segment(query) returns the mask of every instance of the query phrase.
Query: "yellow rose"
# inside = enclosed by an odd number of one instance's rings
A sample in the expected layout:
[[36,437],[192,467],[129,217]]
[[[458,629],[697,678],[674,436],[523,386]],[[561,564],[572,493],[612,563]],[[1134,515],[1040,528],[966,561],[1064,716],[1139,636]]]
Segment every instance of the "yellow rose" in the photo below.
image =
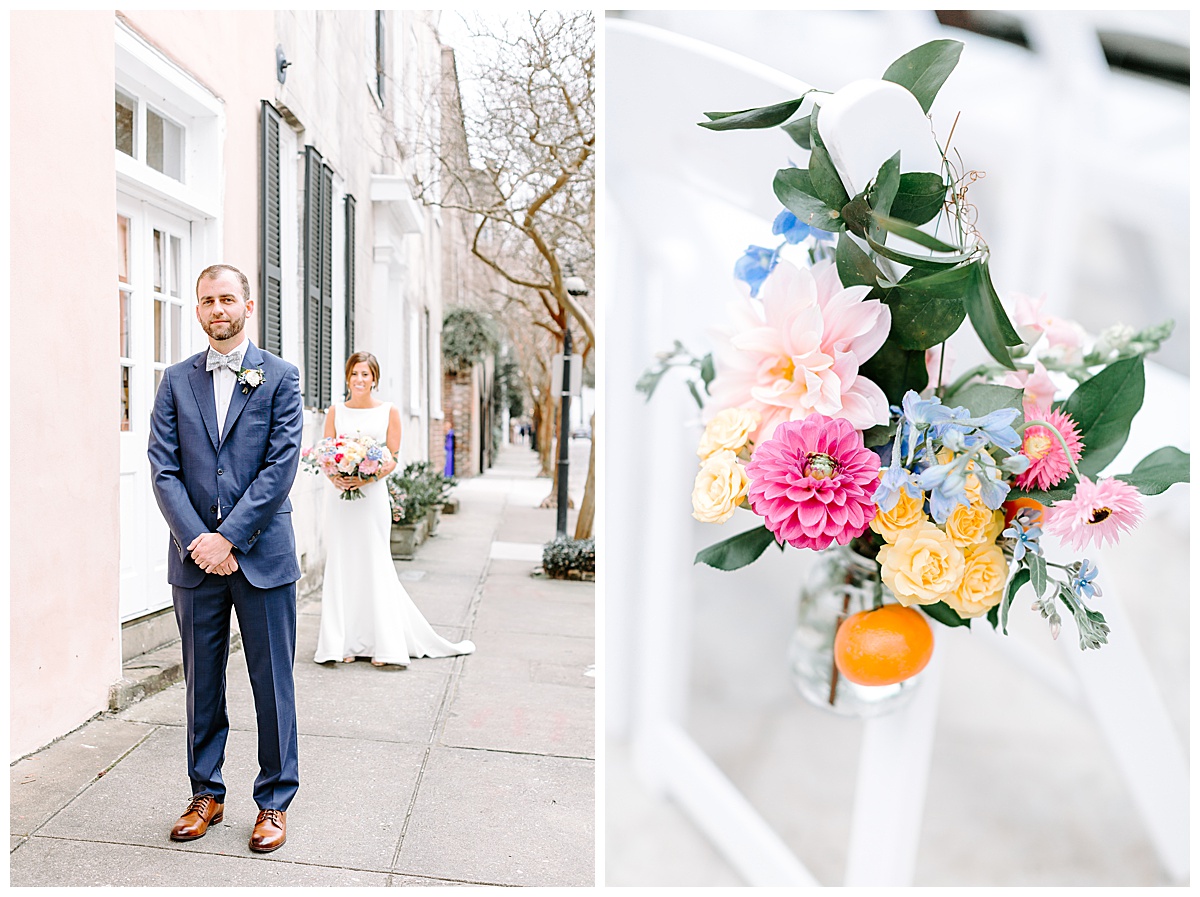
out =
[[928,520],[923,509],[924,493],[918,498],[911,497],[907,491],[901,489],[896,503],[890,511],[885,512],[882,508],[878,508],[875,516],[869,524],[871,529],[884,537],[887,542],[893,542],[901,531]]
[[703,461],[719,451],[730,451],[736,454],[747,444],[750,436],[758,426],[761,418],[757,412],[747,409],[734,407],[721,411],[708,423],[697,450],[698,455]]
[[744,469],[732,451],[725,450],[715,453],[704,462],[696,478],[692,496],[693,518],[708,523],[722,523],[730,518],[747,493],[749,482]]
[[968,505],[956,505],[945,522],[945,532],[955,544],[961,548],[969,548],[994,542],[1004,527],[1004,512],[991,510],[977,500]]
[[1008,564],[1001,549],[992,543],[966,553],[963,577],[953,593],[945,598],[947,604],[965,618],[980,617],[1001,602],[1008,573]]
[[963,578],[964,555],[944,532],[931,522],[927,521],[898,532],[894,542],[882,546],[878,555],[883,581],[904,606],[934,604],[950,596]]

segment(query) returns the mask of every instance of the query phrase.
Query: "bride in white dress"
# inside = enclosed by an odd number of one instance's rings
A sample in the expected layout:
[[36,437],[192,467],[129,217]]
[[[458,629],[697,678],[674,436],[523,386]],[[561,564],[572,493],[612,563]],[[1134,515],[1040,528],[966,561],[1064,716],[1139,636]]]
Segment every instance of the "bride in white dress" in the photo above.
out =
[[[412,601],[398,579],[390,552],[391,511],[387,488],[382,479],[397,466],[393,460],[375,480],[364,481],[354,477],[331,477],[336,489],[327,490],[325,526],[327,556],[324,574],[320,629],[314,661],[354,661],[359,657],[370,657],[374,666],[405,665],[414,657],[441,657],[472,653],[476,648],[471,641],[452,643],[436,634]],[[379,364],[372,354],[358,351],[347,360],[346,371],[349,400],[328,409],[324,436],[368,437],[386,443],[394,456],[399,450],[401,426],[397,407],[377,400],[372,393],[379,380]],[[343,501],[338,491],[360,487],[363,498]]]

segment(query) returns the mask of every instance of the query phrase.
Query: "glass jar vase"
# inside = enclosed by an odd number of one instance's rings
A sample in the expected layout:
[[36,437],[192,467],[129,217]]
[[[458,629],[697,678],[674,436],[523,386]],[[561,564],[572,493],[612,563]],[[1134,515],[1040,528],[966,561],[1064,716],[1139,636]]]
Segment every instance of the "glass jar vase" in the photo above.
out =
[[893,712],[906,704],[920,683],[920,674],[896,684],[883,686],[862,686],[849,681],[839,674],[834,663],[833,649],[836,632],[842,620],[854,613],[872,608],[881,603],[895,603],[895,598],[882,582],[878,562],[847,546],[832,546],[818,554],[815,566],[800,592],[796,629],[789,644],[788,657],[791,678],[799,693],[813,705],[842,716],[857,718],[868,718]]

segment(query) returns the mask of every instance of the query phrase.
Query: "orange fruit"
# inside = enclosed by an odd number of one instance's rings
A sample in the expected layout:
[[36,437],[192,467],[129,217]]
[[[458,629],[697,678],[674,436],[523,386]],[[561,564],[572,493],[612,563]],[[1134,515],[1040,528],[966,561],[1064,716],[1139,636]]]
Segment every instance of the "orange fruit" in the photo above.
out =
[[931,629],[921,612],[898,604],[888,604],[879,608],[858,612],[846,618],[839,627],[834,641],[834,658],[838,671],[849,681],[859,685],[876,686],[895,684],[918,674],[928,664],[935,646]]
[[1044,522],[1045,517],[1044,513],[1045,509],[1041,503],[1033,499],[1025,497],[1022,497],[1009,501],[1004,502],[1002,506],[1005,514],[1005,525],[1011,524],[1012,520],[1021,509],[1026,508],[1042,513],[1042,518]]

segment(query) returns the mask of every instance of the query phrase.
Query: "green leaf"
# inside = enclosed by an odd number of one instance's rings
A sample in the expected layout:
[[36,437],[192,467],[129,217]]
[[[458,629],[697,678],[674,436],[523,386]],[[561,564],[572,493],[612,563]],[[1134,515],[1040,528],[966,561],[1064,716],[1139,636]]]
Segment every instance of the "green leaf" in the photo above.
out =
[[[979,261],[968,266],[971,274],[964,293],[964,305],[973,326],[984,346],[996,361],[1010,370],[1015,370],[1015,366],[1010,357],[1005,340],[1004,328],[997,314],[997,306],[992,301],[993,294],[984,261]],[[1003,309],[999,307],[999,312],[1003,315]],[[1003,321],[1007,323],[1006,314]]]
[[703,409],[704,403],[694,380],[687,380],[687,385],[691,393],[699,408]]
[[803,223],[830,232],[841,232],[845,227],[839,212],[826,206],[817,196],[808,169],[786,168],[777,171],[773,184],[774,192],[779,201]]
[[1190,455],[1171,445],[1154,451],[1136,465],[1131,474],[1118,475],[1117,478],[1133,485],[1144,495],[1153,495],[1161,493],[1177,482],[1190,482]]
[[[1003,408],[1013,408],[1023,412],[1023,389],[982,383],[972,383],[960,389],[951,396],[945,397],[944,404],[951,406],[962,406],[967,408],[973,417],[978,418]],[[1023,413],[1014,418],[1013,427],[1024,420]]]
[[986,618],[994,630],[998,628],[999,624],[999,604],[989,609]]
[[1064,403],[1063,409],[1076,422],[1084,448],[1078,466],[1083,475],[1091,477],[1099,473],[1119,452],[1127,440],[1132,420],[1142,405],[1145,385],[1143,360],[1139,355],[1114,362],[1077,387]]
[[984,285],[989,295],[993,307],[993,311],[999,324],[1005,346],[1016,346],[1021,344],[1022,340],[1011,323],[991,279],[988,263],[985,259],[981,264]]
[[709,387],[712,381],[715,377],[715,366],[711,351],[702,359],[700,367],[700,375],[705,387],[705,392],[709,394]]
[[908,266],[925,270],[940,270],[956,267],[964,262],[969,261],[978,254],[974,251],[941,257],[925,256],[917,256],[887,247],[872,238],[868,234],[865,239],[871,249],[881,256]]
[[745,566],[753,562],[771,545],[776,543],[775,536],[764,526],[759,526],[701,550],[696,556],[694,563],[703,563],[720,570],[731,571]]
[[915,225],[923,224],[931,220],[942,210],[948,188],[939,174],[926,172],[908,172],[900,175],[898,190],[887,214]]
[[873,223],[871,216],[871,209],[864,196],[860,194],[842,206],[840,211],[841,217],[850,231],[861,238],[867,238]]
[[865,447],[870,448],[886,444],[894,439],[895,433],[895,428],[891,423],[874,426],[862,432]]
[[894,199],[898,192],[900,184],[900,161],[901,155],[898,150],[894,155],[882,164],[878,172],[871,190],[870,205],[875,212],[881,215],[889,215]]
[[955,245],[946,243],[928,234],[906,221],[873,211],[871,216],[877,224],[889,232],[935,251],[947,253],[963,253],[963,248]]
[[892,312],[891,336],[907,349],[928,349],[944,341],[958,330],[966,314],[962,300],[963,287],[970,278],[970,271],[965,266],[939,271],[929,276],[919,269],[914,269],[904,276],[888,294],[886,300]]
[[649,401],[666,371],[667,367],[660,367],[660,368],[648,370],[643,373],[635,385],[635,389],[640,392],[644,393],[646,401]]
[[1046,560],[1038,554],[1027,553],[1026,558],[1030,574],[1030,581],[1038,597],[1044,596],[1048,583]]
[[782,129],[792,138],[795,143],[805,149],[811,149],[811,120],[810,116],[805,116],[792,122],[782,125]]
[[904,86],[916,97],[923,111],[927,114],[940,88],[956,66],[963,47],[962,42],[951,40],[935,40],[918,47],[893,62],[884,73],[883,79]]
[[925,363],[925,353],[920,350],[908,350],[899,345],[897,341],[889,336],[878,352],[860,366],[859,373],[878,385],[884,392],[890,405],[900,405],[905,393],[911,389],[920,392],[928,385],[929,376]]
[[1007,586],[1001,606],[1001,625],[1003,633],[1007,635],[1007,623],[1009,608],[1018,590],[1030,581],[1030,572],[1027,568],[1023,567],[1017,571]]
[[711,120],[697,123],[702,127],[717,131],[770,128],[782,124],[798,110],[804,99],[803,95],[799,98],[772,105],[733,112],[710,112],[702,113]]
[[949,627],[970,626],[970,620],[962,618],[954,609],[944,602],[940,602],[930,605],[919,605],[920,610],[932,618]]
[[850,197],[842,183],[830,156],[820,137],[818,119],[819,107],[814,106],[810,117],[812,146],[809,159],[809,171],[813,187],[818,197],[830,208],[840,208],[850,201]]
[[859,285],[867,285],[873,287],[873,293],[867,295],[870,299],[877,291],[878,281],[883,275],[869,257],[848,233],[843,232],[839,237],[836,248],[835,259],[839,278],[844,287]]

